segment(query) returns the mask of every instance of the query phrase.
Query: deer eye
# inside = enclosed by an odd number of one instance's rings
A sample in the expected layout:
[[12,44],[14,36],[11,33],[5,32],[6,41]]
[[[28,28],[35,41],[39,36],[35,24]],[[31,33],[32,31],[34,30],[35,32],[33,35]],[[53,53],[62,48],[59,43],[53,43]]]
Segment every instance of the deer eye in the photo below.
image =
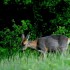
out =
[[22,41],[21,45],[24,46],[24,43]]

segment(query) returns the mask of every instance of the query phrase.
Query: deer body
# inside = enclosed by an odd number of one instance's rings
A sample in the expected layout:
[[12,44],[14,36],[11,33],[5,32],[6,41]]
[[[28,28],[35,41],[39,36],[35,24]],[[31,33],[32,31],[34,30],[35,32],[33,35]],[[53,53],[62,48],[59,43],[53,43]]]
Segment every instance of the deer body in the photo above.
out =
[[33,41],[30,41],[23,36],[25,35],[22,35],[22,45],[24,45],[23,50],[25,50],[29,47],[37,50],[43,53],[50,51],[60,51],[61,52],[65,51],[68,47],[69,41],[70,43],[70,38],[67,37],[63,35],[52,35],[39,38]]

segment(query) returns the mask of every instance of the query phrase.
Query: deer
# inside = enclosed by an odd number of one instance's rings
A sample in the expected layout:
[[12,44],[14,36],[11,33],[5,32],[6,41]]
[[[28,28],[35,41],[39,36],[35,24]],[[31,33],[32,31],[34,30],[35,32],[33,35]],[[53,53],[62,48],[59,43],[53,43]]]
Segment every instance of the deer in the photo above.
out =
[[68,48],[68,46],[70,42],[70,38],[66,37],[68,36],[62,35],[51,35],[43,37],[38,38],[34,40],[29,40],[29,36],[31,35],[27,35],[26,38],[24,34],[22,34],[22,42],[21,42],[24,47],[22,49],[23,51],[27,49],[28,47],[36,50],[40,52],[45,56],[45,55],[48,51],[52,52],[50,51],[56,51],[54,52],[58,51],[61,52],[61,53],[66,51]]

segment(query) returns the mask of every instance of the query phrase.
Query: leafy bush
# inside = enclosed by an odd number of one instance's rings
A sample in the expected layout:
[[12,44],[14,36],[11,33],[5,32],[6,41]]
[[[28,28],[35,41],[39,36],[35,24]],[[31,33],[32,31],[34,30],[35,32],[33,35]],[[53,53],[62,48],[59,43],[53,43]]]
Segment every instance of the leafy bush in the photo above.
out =
[[56,31],[52,33],[55,34],[60,34],[65,35],[69,37],[70,37],[70,33],[65,27],[65,26],[60,27],[62,26],[58,26]]
[[6,28],[2,31],[0,31],[0,39],[1,37],[0,46],[1,44],[0,48],[0,52],[1,54],[5,54],[9,53],[9,55],[11,55],[15,52],[19,51],[19,50],[21,46],[21,34],[24,33],[25,30],[28,30],[28,26],[31,30],[33,30],[31,25],[29,21],[29,20],[24,21],[26,20],[22,20],[21,23],[22,21],[22,26],[18,25],[17,25],[14,23],[13,27],[12,25],[13,30],[11,30],[8,28]]

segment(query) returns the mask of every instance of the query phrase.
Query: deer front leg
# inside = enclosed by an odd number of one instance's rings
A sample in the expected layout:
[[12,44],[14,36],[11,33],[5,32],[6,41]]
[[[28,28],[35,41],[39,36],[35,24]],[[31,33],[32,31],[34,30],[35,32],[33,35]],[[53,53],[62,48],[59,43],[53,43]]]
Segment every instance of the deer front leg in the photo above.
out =
[[25,51],[27,49],[26,45],[25,48],[24,46],[22,50]]
[[41,54],[42,60],[45,59],[46,59],[46,57],[47,51],[39,50],[38,50]]

